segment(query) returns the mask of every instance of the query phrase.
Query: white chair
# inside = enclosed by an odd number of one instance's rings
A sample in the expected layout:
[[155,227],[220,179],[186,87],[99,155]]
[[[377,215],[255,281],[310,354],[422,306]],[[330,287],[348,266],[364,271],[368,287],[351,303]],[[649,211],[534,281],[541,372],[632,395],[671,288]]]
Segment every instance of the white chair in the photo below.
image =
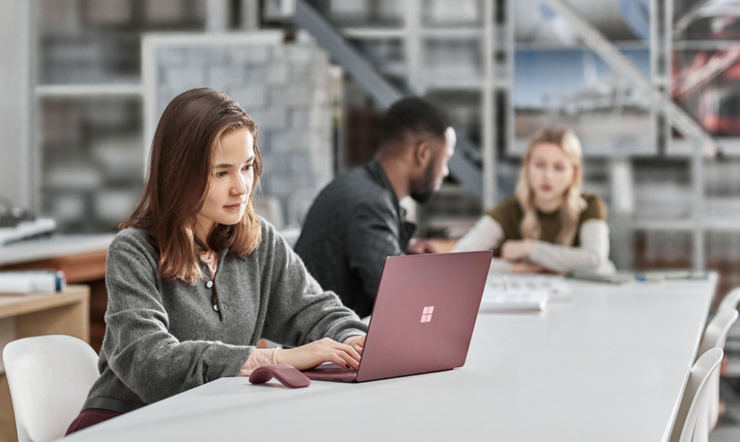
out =
[[19,339],[11,342],[5,346],[2,354],[11,395],[19,442],[44,442],[62,438],[70,425],[80,412],[92,385],[99,376],[97,367],[98,357],[95,351],[84,341],[70,336],[52,335]]
[[713,348],[703,354],[692,367],[673,428],[670,440],[672,442],[707,442],[709,433],[707,416],[709,399],[708,394],[709,377],[717,371],[724,352],[718,348]]
[[728,292],[722,300],[718,308],[718,312],[726,310],[737,310],[738,303],[740,303],[740,286]]
[[[708,325],[704,333],[697,355],[699,357],[709,350],[716,347],[722,349],[724,348],[727,338],[730,329],[738,317],[738,311],[734,309],[728,309],[718,312]],[[708,409],[708,430],[711,431],[715,428],[719,417],[719,408],[720,400],[719,396],[720,372],[718,369],[712,376],[709,382],[708,391],[709,398]]]
[[726,342],[729,331],[731,327],[737,319],[739,314],[737,310],[726,310],[722,311],[719,311],[710,322],[706,328],[697,355],[697,359],[705,352],[714,347],[723,348]]

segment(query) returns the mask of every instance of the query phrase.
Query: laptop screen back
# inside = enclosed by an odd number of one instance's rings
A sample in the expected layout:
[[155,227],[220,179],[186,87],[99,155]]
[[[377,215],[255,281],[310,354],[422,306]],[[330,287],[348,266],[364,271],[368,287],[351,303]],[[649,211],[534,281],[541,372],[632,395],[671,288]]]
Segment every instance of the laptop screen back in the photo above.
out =
[[444,370],[462,366],[465,362],[492,256],[492,251],[387,257],[370,323],[362,359],[356,381],[363,381]]

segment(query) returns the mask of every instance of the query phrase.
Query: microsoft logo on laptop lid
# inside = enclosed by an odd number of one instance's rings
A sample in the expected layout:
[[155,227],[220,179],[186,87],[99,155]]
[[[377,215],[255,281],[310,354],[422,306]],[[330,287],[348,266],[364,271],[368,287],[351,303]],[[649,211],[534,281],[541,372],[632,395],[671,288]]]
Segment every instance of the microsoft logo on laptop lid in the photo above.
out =
[[[361,361],[358,371],[347,370],[348,375],[339,375],[337,368],[342,367],[317,368],[306,371],[308,378],[347,382],[362,382],[452,369],[464,365],[478,314],[493,253],[488,251],[439,254],[390,256],[386,259],[371,318]],[[399,335],[414,338],[398,340]]]
[[423,311],[420,323],[431,322],[434,308],[434,306],[427,306],[423,308]]

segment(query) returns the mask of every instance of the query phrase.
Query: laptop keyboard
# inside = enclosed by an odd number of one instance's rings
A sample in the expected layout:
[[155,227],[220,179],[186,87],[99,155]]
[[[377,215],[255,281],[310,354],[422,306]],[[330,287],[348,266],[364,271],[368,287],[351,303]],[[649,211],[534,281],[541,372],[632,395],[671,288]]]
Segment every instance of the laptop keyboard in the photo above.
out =
[[340,367],[335,364],[328,364],[327,363],[328,367],[322,366],[309,370],[303,372],[310,375],[312,373],[326,377],[329,376],[337,378],[353,378],[357,375],[357,371],[351,368]]
[[334,374],[339,373],[350,373],[355,372],[357,371],[351,368],[319,368],[314,370],[323,373],[330,373]]

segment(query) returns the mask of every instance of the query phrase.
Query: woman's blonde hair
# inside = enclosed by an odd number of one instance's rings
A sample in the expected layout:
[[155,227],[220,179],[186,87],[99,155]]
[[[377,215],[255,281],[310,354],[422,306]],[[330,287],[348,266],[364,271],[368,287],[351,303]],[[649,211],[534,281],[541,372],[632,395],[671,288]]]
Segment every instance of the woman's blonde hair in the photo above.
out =
[[519,180],[516,187],[515,196],[524,213],[524,216],[520,225],[520,232],[523,239],[540,239],[541,228],[534,202],[534,191],[531,186],[527,167],[534,147],[543,143],[550,143],[558,145],[563,151],[574,168],[574,179],[564,196],[564,201],[559,214],[561,226],[554,243],[568,246],[572,245],[576,234],[580,215],[586,207],[586,203],[581,195],[583,178],[582,167],[582,154],[580,142],[573,131],[565,127],[547,127],[536,133],[531,139],[523,161]]

